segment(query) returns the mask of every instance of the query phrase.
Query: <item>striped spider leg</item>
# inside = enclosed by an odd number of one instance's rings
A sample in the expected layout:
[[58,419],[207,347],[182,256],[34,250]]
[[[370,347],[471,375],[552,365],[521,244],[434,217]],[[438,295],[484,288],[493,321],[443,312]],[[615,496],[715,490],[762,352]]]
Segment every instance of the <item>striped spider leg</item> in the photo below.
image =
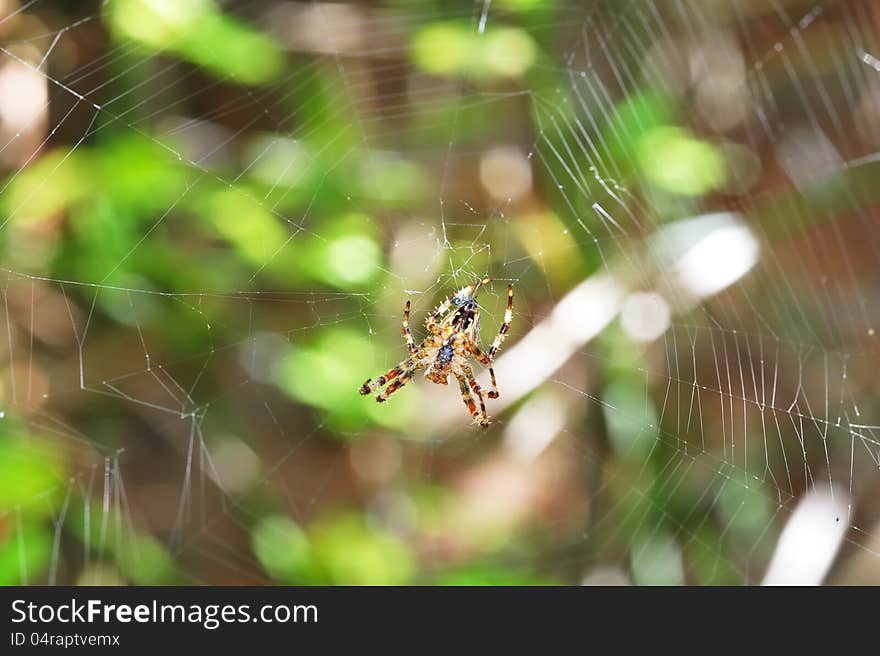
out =
[[383,394],[386,398],[405,385],[411,377],[417,367],[416,363],[412,357],[418,352],[409,327],[409,320],[411,303],[408,299],[405,305],[404,316],[402,323],[402,333],[405,339],[411,356],[386,372],[376,380],[368,379],[360,389],[360,395],[366,395],[383,386],[388,382],[395,381]]
[[[484,427],[488,426],[489,420],[481,388],[475,379],[471,368],[466,364],[461,364],[454,373],[459,381],[461,394],[465,405],[472,416],[475,422]],[[477,398],[480,407],[478,412],[473,396]]]
[[389,383],[388,387],[376,397],[377,402],[384,402],[389,397],[409,382],[416,370],[427,366],[430,362],[430,358],[415,359],[412,355],[375,379],[367,379],[358,392],[362,395],[367,395]]
[[415,345],[409,325],[409,320],[411,303],[408,299],[405,305],[404,316],[402,324],[402,331],[403,335],[406,340],[408,349],[411,354],[417,353],[417,349]]
[[[412,357],[409,357],[390,369],[376,379],[367,379],[358,392],[362,395],[367,395],[380,388],[389,382],[393,382],[389,389],[393,386],[395,391],[404,385],[411,376],[415,366],[415,363]],[[397,380],[399,376],[402,380]]]
[[499,393],[495,373],[493,367],[494,356],[497,352],[505,338],[512,320],[513,312],[513,292],[512,285],[508,285],[508,300],[503,323],[488,353],[484,353],[475,343],[469,344],[471,353],[475,356],[480,363],[488,367],[492,389],[487,392],[487,396],[492,399],[499,398]]

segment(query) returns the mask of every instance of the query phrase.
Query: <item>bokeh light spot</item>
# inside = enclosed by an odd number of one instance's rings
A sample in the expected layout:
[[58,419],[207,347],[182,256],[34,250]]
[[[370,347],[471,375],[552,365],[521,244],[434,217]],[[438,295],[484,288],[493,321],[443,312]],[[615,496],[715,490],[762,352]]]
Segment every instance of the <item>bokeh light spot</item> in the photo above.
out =
[[648,131],[637,143],[637,155],[639,164],[646,178],[652,183],[663,189],[678,194],[690,196],[703,195],[721,186],[725,180],[725,165],[724,158],[715,146],[707,142],[696,139],[680,128],[668,126],[664,126]]

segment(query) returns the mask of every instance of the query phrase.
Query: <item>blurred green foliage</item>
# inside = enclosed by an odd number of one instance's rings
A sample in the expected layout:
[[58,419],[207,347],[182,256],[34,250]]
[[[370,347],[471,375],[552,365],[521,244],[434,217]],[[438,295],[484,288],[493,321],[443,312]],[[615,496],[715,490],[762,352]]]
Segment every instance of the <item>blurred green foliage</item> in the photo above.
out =
[[12,417],[4,416],[0,422],[0,584],[5,585],[39,581],[49,564],[52,547],[52,538],[48,522],[63,495],[64,463],[50,442],[33,438]]
[[158,52],[169,51],[223,76],[229,76],[241,83],[250,84],[266,83],[281,73],[283,62],[279,45],[270,38],[223,13],[211,0],[188,0],[182,3],[171,0],[113,0],[106,4],[105,13],[110,27],[120,40],[134,40]]

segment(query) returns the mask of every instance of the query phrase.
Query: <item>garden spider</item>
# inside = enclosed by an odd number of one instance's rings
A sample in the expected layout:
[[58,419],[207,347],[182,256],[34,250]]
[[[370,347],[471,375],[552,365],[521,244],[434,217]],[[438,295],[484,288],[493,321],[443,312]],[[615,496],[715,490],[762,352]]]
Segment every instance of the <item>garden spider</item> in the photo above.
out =
[[[508,284],[508,300],[503,323],[490,349],[485,353],[478,347],[480,320],[480,310],[474,297],[480,287],[491,282],[492,278],[485,278],[461,289],[445,300],[426,320],[427,336],[418,348],[415,344],[409,327],[410,301],[406,301],[402,329],[410,354],[407,358],[375,380],[368,379],[360,388],[360,395],[369,394],[390,382],[389,386],[375,398],[381,404],[407,383],[418,369],[425,369],[425,377],[435,383],[446,385],[450,374],[458,379],[462,398],[475,423],[485,427],[490,425],[481,389],[468,362],[469,355],[488,367],[492,389],[486,393],[492,400],[499,397],[495,374],[491,364],[508,331],[513,313],[513,286]],[[474,395],[479,403],[479,411],[474,400]]]

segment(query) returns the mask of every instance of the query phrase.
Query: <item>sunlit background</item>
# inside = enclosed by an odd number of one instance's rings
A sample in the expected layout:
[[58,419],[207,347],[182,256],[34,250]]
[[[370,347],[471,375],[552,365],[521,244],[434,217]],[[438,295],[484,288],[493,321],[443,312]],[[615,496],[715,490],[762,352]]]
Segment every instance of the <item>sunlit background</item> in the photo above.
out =
[[[871,0],[596,1],[514,0],[327,2],[184,0],[0,1],[0,584],[637,584],[880,583],[880,274],[880,6]],[[416,342],[424,338],[424,318],[449,294],[488,275],[495,281],[479,291],[485,347],[503,322],[507,284],[516,291],[513,324],[495,363],[501,397],[487,402],[491,427],[474,426],[455,384],[435,385],[419,375],[383,405],[358,394],[359,385],[405,359],[401,320],[408,299]]]

